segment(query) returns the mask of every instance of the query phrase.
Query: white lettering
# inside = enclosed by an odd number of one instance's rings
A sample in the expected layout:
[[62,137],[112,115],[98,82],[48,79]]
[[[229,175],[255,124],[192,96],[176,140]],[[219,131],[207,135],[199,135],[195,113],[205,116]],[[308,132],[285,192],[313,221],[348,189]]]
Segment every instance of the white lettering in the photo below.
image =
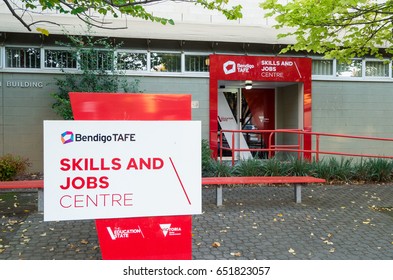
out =
[[[43,82],[38,82],[20,81],[7,81],[6,83],[6,87],[19,88],[43,88],[44,85]],[[0,85],[1,87],[1,83]]]
[[261,75],[262,77],[267,78],[273,77],[276,78],[284,78],[284,76],[283,72],[262,72]]

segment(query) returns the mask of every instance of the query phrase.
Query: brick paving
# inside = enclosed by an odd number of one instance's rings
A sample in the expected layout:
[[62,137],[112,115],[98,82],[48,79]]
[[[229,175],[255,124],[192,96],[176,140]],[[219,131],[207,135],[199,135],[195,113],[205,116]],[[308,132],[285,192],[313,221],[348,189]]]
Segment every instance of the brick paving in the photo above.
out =
[[[302,204],[293,203],[293,188],[284,186],[278,187],[244,187],[224,188],[224,205],[218,208],[215,203],[215,188],[203,188],[203,214],[193,216],[193,260],[231,260],[235,259],[250,260],[363,260],[393,260],[393,216],[375,210],[375,207],[393,207],[393,185],[359,185],[325,186],[307,186],[302,189]],[[78,260],[101,260],[101,255],[93,220],[76,221],[43,222],[43,214],[33,210],[23,218],[13,232],[6,231],[5,224],[11,218],[2,216],[0,239],[0,260],[16,260],[20,259],[35,260],[67,259]],[[213,243],[220,246],[212,246]]]

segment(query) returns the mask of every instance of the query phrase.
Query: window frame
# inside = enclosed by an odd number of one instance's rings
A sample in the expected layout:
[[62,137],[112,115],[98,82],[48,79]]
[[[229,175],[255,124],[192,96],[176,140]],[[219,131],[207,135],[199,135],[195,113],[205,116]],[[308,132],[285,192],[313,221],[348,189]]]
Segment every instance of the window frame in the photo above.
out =
[[[46,55],[46,51],[68,51],[72,52],[73,51],[69,48],[59,47],[45,47],[43,48],[43,52],[42,63],[43,69],[48,70],[52,70],[56,71],[58,70],[65,69],[68,71],[76,71],[80,70],[79,64],[77,59],[76,58],[75,65],[76,63],[76,68],[62,67],[46,67],[45,65]],[[79,54],[76,55],[79,56]]]
[[[43,61],[42,60],[43,48],[39,46],[31,45],[32,46],[12,45],[8,45],[3,47],[3,56],[4,69],[8,69],[11,70],[11,69],[27,71],[33,71],[37,69],[41,70],[43,69],[42,65]],[[7,49],[36,49],[39,51],[37,52],[39,55],[39,61],[38,63],[39,67],[11,67],[7,65]]]
[[205,74],[209,74],[210,70],[210,65],[207,65],[208,71],[190,71],[186,70],[186,56],[204,56],[208,57],[205,59],[209,59],[209,53],[199,52],[185,52],[184,55],[184,59],[182,60],[184,64],[184,73],[195,74],[200,74],[198,75]]
[[[149,72],[149,65],[150,61],[149,56],[150,58],[149,52],[146,50],[142,50],[124,49],[117,49],[115,52],[116,64],[116,66],[115,64],[117,70],[125,73],[136,74],[145,73]],[[146,70],[134,70],[122,69],[118,69],[118,62],[117,62],[119,52],[120,53],[128,53],[141,54],[145,54],[146,56]]]
[[[148,63],[148,72],[151,73],[158,73],[166,75],[183,75],[184,73],[184,62],[183,64],[184,58],[184,53],[180,51],[170,51],[154,50],[150,50],[148,53],[149,60]],[[152,68],[152,53],[169,54],[176,54],[180,55],[180,71],[172,72],[174,71],[153,71]]]

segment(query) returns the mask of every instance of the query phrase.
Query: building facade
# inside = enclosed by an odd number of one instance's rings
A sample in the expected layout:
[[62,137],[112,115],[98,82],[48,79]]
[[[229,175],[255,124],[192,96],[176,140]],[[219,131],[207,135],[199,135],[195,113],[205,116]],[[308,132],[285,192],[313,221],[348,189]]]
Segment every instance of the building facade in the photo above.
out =
[[[252,80],[253,90],[266,97],[265,104],[274,109],[270,116],[258,115],[271,128],[307,129],[311,131],[381,137],[393,137],[393,95],[391,61],[384,62],[370,57],[355,59],[347,66],[336,61],[296,54],[279,55],[279,50],[291,40],[277,40],[278,31],[272,28],[274,21],[265,19],[257,1],[242,1],[244,18],[236,21],[228,21],[217,12],[207,11],[190,4],[166,3],[149,7],[157,15],[174,18],[175,26],[164,25],[128,18],[114,20],[114,24],[120,27],[125,25],[129,28],[116,30],[94,29],[96,36],[108,36],[122,46],[115,51],[128,81],[139,80],[140,90],[145,93],[186,93],[192,95],[192,118],[202,122],[202,137],[214,143],[216,136],[211,133],[225,125],[217,120],[216,127],[211,123],[216,121],[211,107],[229,106],[238,129],[249,125],[256,125],[255,115],[247,115],[239,106],[245,101],[250,108],[252,96],[244,90],[247,80]],[[62,27],[55,25],[44,26],[51,32],[49,36],[26,31],[22,25],[14,19],[4,5],[0,4],[0,156],[9,153],[29,158],[32,164],[31,171],[43,171],[43,120],[59,119],[51,107],[54,102],[52,94],[57,91],[56,79],[62,77],[60,64],[69,71],[79,72],[77,63],[67,57],[68,50],[56,43],[66,39],[65,33],[80,34],[86,32],[86,27],[72,17],[47,13],[40,16],[44,19],[51,19],[63,23]],[[267,77],[258,79],[243,77],[225,80],[219,77],[216,81],[217,94],[225,98],[221,105],[212,103],[211,82],[214,59],[210,56],[226,58],[223,63],[237,59],[227,59],[231,56],[243,57],[246,65],[249,58],[266,61],[266,71],[273,72],[274,63],[282,58],[289,61],[300,59],[310,60],[310,90],[305,96],[304,80],[275,80]],[[321,142],[323,149],[336,151],[373,153],[391,155],[392,146],[387,142],[383,144],[366,141],[332,139]],[[289,143],[292,139],[276,139],[277,142]],[[307,117],[304,113],[308,105],[312,113]],[[315,146],[315,142],[311,139],[308,145]],[[97,55],[102,55],[98,49]]]

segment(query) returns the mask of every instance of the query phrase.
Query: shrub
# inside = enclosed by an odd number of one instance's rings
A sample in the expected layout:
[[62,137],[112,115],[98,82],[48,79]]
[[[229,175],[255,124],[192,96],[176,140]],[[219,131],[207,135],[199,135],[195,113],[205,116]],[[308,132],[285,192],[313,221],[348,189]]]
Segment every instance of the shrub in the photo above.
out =
[[291,157],[289,161],[286,164],[287,167],[285,168],[286,172],[286,175],[291,176],[305,176],[310,175],[311,171],[312,163],[308,161],[303,159],[299,159],[296,157]]
[[0,181],[8,181],[12,180],[16,178],[16,176],[23,174],[27,169],[30,165],[29,160],[25,158],[23,158],[19,156],[15,156],[10,154],[7,154],[1,157],[0,158]]
[[212,159],[210,163],[210,169],[208,173],[207,174],[208,177],[229,177],[233,175],[233,168],[229,163],[225,162],[226,161],[221,162],[218,160],[216,160]]
[[213,167],[212,167],[214,164],[212,157],[212,152],[209,145],[208,141],[205,139],[203,139],[202,142],[201,146],[202,150],[201,154],[202,156],[201,162],[202,164],[202,176],[205,177],[209,177]]
[[262,161],[257,159],[249,158],[251,159],[242,160],[238,162],[233,171],[234,175],[239,176],[263,176],[264,172],[263,173]]
[[328,181],[348,182],[352,180],[354,174],[353,172],[354,168],[352,165],[352,159],[347,159],[341,158],[340,162],[336,158],[331,158],[327,159],[324,159],[317,162],[313,162],[310,171],[310,175],[315,177],[322,178]]
[[263,176],[285,176],[286,174],[286,167],[284,163],[280,160],[274,157],[275,158],[273,158],[266,160],[262,166],[263,174]]
[[379,159],[369,159],[366,164],[368,172],[368,175],[366,179],[367,181],[376,182],[388,182],[392,180],[392,175],[393,165],[391,160]]
[[66,70],[62,67],[60,68],[64,75],[60,78],[56,78],[56,84],[58,87],[58,91],[52,94],[55,101],[52,107],[55,112],[65,120],[72,120],[73,116],[69,98],[69,92],[109,92],[114,93],[123,91],[126,92],[141,92],[139,89],[139,80],[128,81],[125,77],[124,71],[118,69],[118,59],[115,54],[115,50],[117,50],[122,44],[114,44],[110,38],[99,38],[93,36],[89,26],[86,35],[74,35],[66,34],[70,43],[57,43],[60,45],[68,48],[73,58],[77,61],[78,67],[78,72]]

